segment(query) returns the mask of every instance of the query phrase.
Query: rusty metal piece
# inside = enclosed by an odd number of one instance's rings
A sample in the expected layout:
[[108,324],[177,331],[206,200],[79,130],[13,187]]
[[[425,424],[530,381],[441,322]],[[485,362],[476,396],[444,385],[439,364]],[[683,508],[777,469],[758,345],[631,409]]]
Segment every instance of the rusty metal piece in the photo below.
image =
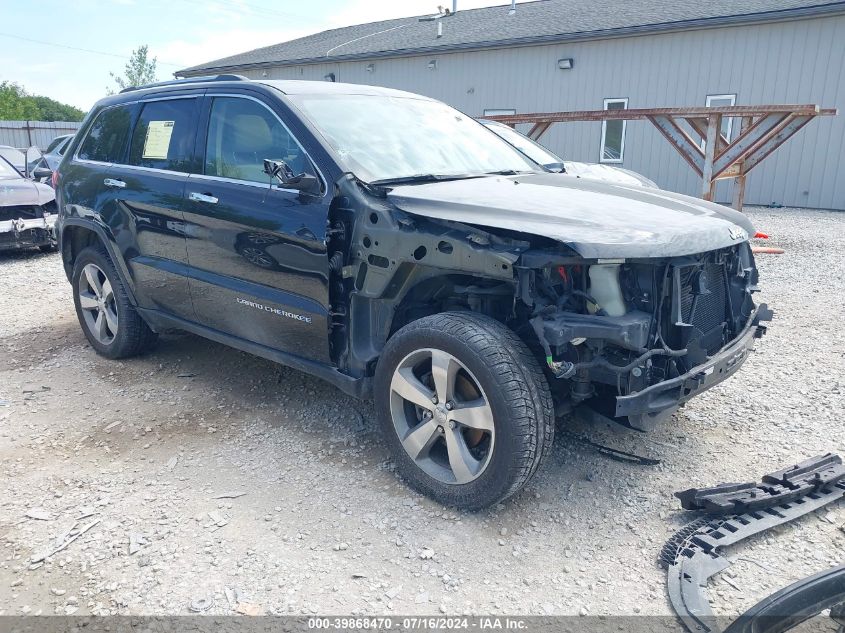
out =
[[[717,180],[733,178],[735,183],[732,207],[741,211],[743,206],[747,173],[814,118],[820,116],[836,116],[839,110],[833,108],[822,108],[815,104],[787,105],[700,107],[629,109],[621,110],[601,110],[501,115],[485,117],[513,127],[519,124],[532,124],[528,136],[536,141],[555,123],[579,121],[649,120],[679,153],[701,179],[700,195],[704,199],[712,201]],[[720,133],[723,117],[736,117],[741,119],[740,131],[732,142]]]

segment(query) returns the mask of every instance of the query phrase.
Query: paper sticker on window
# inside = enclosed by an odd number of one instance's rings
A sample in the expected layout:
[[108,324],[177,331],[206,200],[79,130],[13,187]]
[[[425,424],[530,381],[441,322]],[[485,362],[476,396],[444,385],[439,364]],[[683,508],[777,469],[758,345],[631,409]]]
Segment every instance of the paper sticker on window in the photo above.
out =
[[143,151],[142,158],[147,159],[167,159],[170,142],[174,127],[174,121],[150,121],[148,125]]

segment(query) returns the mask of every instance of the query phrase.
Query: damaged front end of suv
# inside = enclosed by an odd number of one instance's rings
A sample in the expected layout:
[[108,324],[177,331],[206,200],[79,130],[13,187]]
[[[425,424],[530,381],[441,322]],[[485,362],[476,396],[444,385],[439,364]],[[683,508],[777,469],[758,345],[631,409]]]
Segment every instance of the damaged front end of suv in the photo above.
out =
[[584,260],[530,252],[523,254],[518,266],[520,302],[532,308],[530,322],[544,350],[546,362],[555,379],[566,383],[562,391],[570,407],[588,407],[587,414],[606,416],[638,430],[648,430],[696,394],[724,380],[742,364],[757,338],[766,331],[761,322],[772,318],[766,305],[755,306],[751,295],[756,289],[757,273],[748,241],[734,246],[688,256],[651,259]]
[[57,210],[53,188],[26,178],[6,161],[0,157],[0,252],[37,247],[44,251],[54,250],[56,245],[55,225],[57,217]]
[[[544,364],[559,416],[572,412],[589,419],[607,419],[644,432],[673,414],[684,402],[732,375],[746,359],[773,314],[765,304],[754,304],[758,275],[748,238],[753,228],[744,214],[670,192],[639,190],[546,174],[524,174],[397,187],[386,193],[385,221],[360,224],[353,242],[360,250],[352,306],[369,296],[366,313],[378,304],[395,311],[392,330],[426,313],[453,309],[483,312],[507,324],[525,340]],[[398,212],[403,219],[394,225],[387,224]]]

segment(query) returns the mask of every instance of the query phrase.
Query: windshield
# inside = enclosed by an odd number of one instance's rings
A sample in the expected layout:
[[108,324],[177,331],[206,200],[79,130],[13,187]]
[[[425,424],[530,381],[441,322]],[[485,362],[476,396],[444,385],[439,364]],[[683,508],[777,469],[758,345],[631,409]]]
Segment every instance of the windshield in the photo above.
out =
[[25,155],[17,149],[10,147],[0,147],[0,156],[16,167],[24,167],[26,160]]
[[21,178],[21,176],[4,158],[0,157],[0,178],[5,179],[16,178]]
[[562,164],[563,160],[546,149],[509,126],[497,123],[486,123],[485,125],[496,134],[515,147],[527,156],[539,164],[543,165]]
[[415,176],[461,176],[503,171],[537,171],[536,167],[510,146],[473,119],[442,103],[430,100],[380,95],[306,95],[291,96],[336,152],[344,167],[366,182],[407,178]]

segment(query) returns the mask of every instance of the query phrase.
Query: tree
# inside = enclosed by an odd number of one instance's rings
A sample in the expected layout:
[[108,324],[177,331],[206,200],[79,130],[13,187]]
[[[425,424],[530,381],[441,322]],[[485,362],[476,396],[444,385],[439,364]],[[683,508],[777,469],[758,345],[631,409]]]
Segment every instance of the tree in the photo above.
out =
[[52,121],[81,121],[84,117],[84,112],[77,108],[54,100],[47,97],[28,94],[22,85],[8,81],[2,81],[0,85],[0,120],[29,120]]
[[31,100],[22,86],[13,82],[3,81],[0,85],[0,120],[29,120],[38,119],[38,108]]
[[38,108],[40,112],[39,120],[44,121],[80,121],[84,118],[85,112],[80,109],[70,105],[61,103],[45,96],[31,96],[31,98]]
[[[124,69],[124,76],[119,76],[111,72],[109,74],[116,83],[119,91],[130,87],[136,87],[157,81],[156,74],[157,58],[148,59],[148,45],[143,45],[133,51]],[[108,88],[108,94],[114,94],[115,90]]]

